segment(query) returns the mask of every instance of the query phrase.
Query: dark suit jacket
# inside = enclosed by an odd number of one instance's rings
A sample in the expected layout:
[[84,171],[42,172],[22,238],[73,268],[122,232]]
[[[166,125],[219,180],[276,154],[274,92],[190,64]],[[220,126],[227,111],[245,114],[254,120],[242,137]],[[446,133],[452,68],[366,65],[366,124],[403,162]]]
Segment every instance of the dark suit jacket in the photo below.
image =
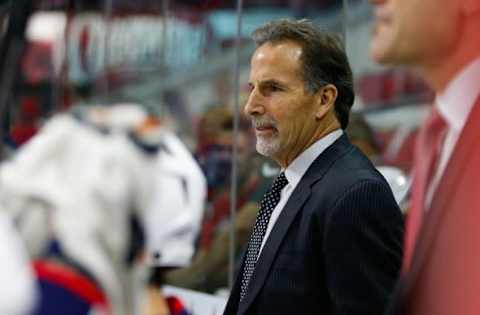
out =
[[388,185],[366,157],[348,141],[344,134],[314,161],[301,180],[290,197],[275,225],[260,255],[245,298],[239,304],[240,276],[236,280],[224,314],[273,314],[277,315],[310,314],[366,314],[371,315],[382,314],[400,269],[402,249],[403,221],[402,216]]
[[480,314],[480,243],[480,132],[478,128],[480,119],[480,95],[471,112],[437,188],[429,210],[424,216],[422,227],[418,237],[410,269],[408,273],[402,276],[388,314],[421,315],[425,314],[440,315],[476,315]]

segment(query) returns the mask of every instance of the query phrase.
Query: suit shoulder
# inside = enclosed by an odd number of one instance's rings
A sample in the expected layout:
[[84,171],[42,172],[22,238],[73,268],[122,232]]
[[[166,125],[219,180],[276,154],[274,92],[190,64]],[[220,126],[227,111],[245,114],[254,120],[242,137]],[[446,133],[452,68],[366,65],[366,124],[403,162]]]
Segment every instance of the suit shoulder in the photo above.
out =
[[389,186],[384,178],[367,157],[356,148],[352,146],[351,150],[333,162],[326,174],[324,179],[326,182],[334,184],[333,186],[339,190],[339,193],[343,192],[360,183],[366,183]]
[[341,211],[342,208],[347,208],[351,210],[362,208],[373,208],[369,205],[375,204],[387,211],[400,212],[390,187],[383,177],[368,159],[357,149],[353,147],[341,156],[338,156],[325,173],[311,186],[312,192],[310,202],[310,211],[313,211],[322,216],[333,211]]

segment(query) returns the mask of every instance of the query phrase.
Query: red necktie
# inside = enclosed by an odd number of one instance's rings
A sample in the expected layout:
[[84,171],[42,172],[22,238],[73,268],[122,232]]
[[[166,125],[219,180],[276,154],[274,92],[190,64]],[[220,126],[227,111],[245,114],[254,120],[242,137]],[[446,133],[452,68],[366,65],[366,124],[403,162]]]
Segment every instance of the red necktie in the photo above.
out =
[[411,208],[407,218],[404,243],[404,256],[402,270],[403,273],[407,272],[410,266],[415,246],[417,236],[420,229],[425,211],[425,198],[427,194],[429,185],[437,167],[441,152],[443,141],[445,137],[447,126],[445,121],[438,111],[436,107],[433,107],[431,114],[420,130],[416,144],[414,159],[414,176],[412,186]]

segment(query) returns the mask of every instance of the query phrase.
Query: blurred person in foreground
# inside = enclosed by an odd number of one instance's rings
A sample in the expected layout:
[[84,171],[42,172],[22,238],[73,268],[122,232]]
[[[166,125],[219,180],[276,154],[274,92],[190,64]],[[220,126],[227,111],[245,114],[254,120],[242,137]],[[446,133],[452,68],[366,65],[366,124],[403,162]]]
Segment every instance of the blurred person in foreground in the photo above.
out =
[[[126,315],[137,314],[137,303],[142,290],[156,301],[157,314],[167,314],[166,305],[160,301],[158,291],[154,291],[143,282],[135,292],[136,282],[132,273],[143,251],[147,252],[143,263],[150,267],[186,265],[193,254],[193,241],[198,230],[206,188],[205,179],[190,153],[173,133],[156,118],[149,115],[141,106],[133,104],[116,104],[108,107],[94,106],[75,110],[53,116],[34,138],[23,145],[11,159],[0,165],[0,210],[8,213],[14,217],[34,262],[40,289],[39,301],[33,315],[66,314],[95,314]],[[163,306],[161,313],[157,310]]]
[[334,314],[382,314],[400,270],[402,231],[402,217],[389,186],[364,154],[351,145],[343,130],[347,127],[350,109],[354,99],[351,70],[344,49],[336,36],[321,30],[308,21],[277,20],[266,24],[255,31],[253,35],[257,48],[252,56],[249,82],[251,91],[244,111],[251,118],[257,140],[256,148],[259,153],[269,157],[279,164],[282,171],[260,203],[259,212],[224,314]]
[[480,310],[477,293],[480,288],[480,253],[477,241],[480,235],[478,230],[480,203],[479,191],[480,179],[478,169],[480,154],[478,123],[480,117],[480,1],[476,0],[369,0],[375,8],[376,23],[370,49],[372,58],[382,64],[406,66],[418,71],[436,92],[436,98],[430,114],[420,130],[416,148],[412,189],[411,209],[406,223],[405,252],[402,270],[403,275],[391,311],[400,314],[479,314]]

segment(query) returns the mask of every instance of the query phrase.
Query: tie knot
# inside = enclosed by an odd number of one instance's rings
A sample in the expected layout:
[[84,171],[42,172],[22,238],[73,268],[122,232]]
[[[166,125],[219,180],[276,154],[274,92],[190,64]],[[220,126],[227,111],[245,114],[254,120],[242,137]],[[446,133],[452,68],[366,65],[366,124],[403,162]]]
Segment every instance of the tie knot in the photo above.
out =
[[284,172],[281,172],[275,179],[272,185],[272,191],[277,192],[281,191],[288,183],[288,179],[286,177]]

